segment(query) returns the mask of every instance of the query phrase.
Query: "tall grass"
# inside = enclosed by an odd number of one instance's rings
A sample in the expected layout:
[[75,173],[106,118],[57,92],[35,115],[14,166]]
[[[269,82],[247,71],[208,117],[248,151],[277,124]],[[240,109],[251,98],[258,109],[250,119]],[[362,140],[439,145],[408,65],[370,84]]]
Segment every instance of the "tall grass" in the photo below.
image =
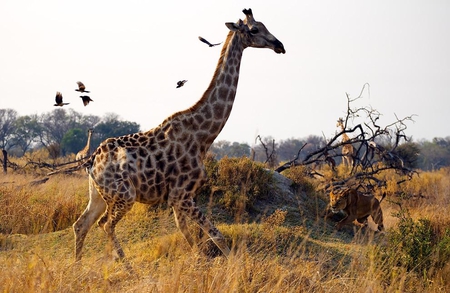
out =
[[17,175],[10,175],[3,177],[5,181],[10,183],[0,185],[0,205],[2,208],[0,212],[0,233],[9,234],[32,234],[45,233],[60,230],[71,226],[79,215],[88,199],[87,175],[78,175],[67,177],[57,176],[53,178],[46,183],[36,186],[29,183],[36,179],[29,176]]
[[[117,226],[117,233],[134,272],[129,271],[124,263],[113,260],[104,233],[94,226],[86,238],[82,262],[74,263],[73,246],[74,239],[71,225],[82,212],[88,200],[87,175],[53,177],[44,184],[37,186],[28,185],[34,178],[28,175],[9,174],[0,178],[0,291],[6,292],[341,292],[448,292],[450,284],[450,236],[447,229],[450,222],[448,192],[450,177],[446,170],[425,173],[402,186],[391,186],[394,195],[382,203],[388,228],[386,233],[376,233],[368,229],[350,228],[350,231],[335,232],[333,223],[324,221],[316,215],[324,205],[323,198],[314,188],[318,183],[292,170],[291,178],[296,191],[293,198],[275,201],[281,195],[274,189],[248,182],[253,170],[260,171],[262,166],[255,166],[241,159],[210,163],[222,165],[223,174],[233,174],[234,188],[243,198],[250,189],[243,186],[246,182],[256,190],[240,209],[247,215],[236,220],[236,209],[221,200],[231,189],[219,181],[211,181],[197,201],[228,240],[233,252],[228,259],[223,257],[209,258],[196,250],[192,250],[176,227],[171,212],[163,206],[153,208],[138,203]],[[257,216],[252,212],[265,200],[270,206],[269,213]],[[405,196],[419,192],[423,195],[410,197]],[[267,178],[265,182],[275,183]]]

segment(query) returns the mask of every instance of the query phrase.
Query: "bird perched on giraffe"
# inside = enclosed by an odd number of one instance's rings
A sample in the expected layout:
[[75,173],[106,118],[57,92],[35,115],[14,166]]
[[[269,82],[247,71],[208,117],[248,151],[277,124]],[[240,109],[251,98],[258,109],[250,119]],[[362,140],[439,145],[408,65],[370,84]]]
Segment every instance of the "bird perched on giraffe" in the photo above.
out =
[[78,86],[78,87],[79,88],[74,90],[82,93],[88,93],[90,92],[85,90],[85,85],[80,81],[77,82]]
[[70,104],[71,103],[64,103],[63,101],[63,97],[61,93],[62,92],[56,92],[55,102],[54,106],[58,106],[62,107],[62,106]]
[[188,81],[186,80],[182,80],[177,82],[177,87],[175,88],[179,88],[183,86],[184,86],[184,84]]
[[222,44],[220,43],[212,44],[208,41],[202,37],[200,36],[198,37],[200,41],[208,45],[210,46],[208,47],[212,47]]
[[88,96],[80,96],[80,99],[81,97],[84,105],[85,106],[86,106],[90,103],[88,102],[94,101]]

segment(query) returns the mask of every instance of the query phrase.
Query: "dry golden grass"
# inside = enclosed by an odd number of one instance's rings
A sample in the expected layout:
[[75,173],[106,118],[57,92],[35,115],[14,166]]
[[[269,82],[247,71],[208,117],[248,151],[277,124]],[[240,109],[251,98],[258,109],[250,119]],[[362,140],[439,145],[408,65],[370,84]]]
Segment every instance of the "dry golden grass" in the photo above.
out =
[[228,240],[233,252],[228,259],[223,257],[209,258],[191,249],[175,226],[171,212],[163,207],[153,207],[137,204],[118,225],[117,233],[134,273],[128,271],[125,264],[113,260],[104,233],[94,225],[87,237],[82,262],[74,263],[73,247],[74,238],[71,225],[84,209],[88,199],[87,177],[82,173],[76,176],[52,176],[47,183],[32,187],[28,183],[36,179],[32,176],[9,174],[0,178],[0,291],[5,292],[341,292],[448,292],[450,284],[450,264],[424,272],[409,271],[397,263],[394,256],[380,257],[380,250],[389,248],[387,238],[391,229],[397,229],[398,220],[392,213],[398,211],[397,200],[408,206],[412,219],[426,218],[431,220],[435,228],[443,233],[450,220],[448,213],[450,205],[448,194],[450,183],[448,171],[442,170],[423,174],[403,187],[408,193],[421,191],[426,196],[411,200],[396,198],[382,203],[388,230],[385,234],[375,233],[369,230],[348,229],[342,232],[333,231],[333,223],[323,221],[317,214],[323,204],[319,195],[310,190],[315,183],[301,177],[309,192],[299,189],[296,199],[288,206],[273,207],[274,212],[260,217],[254,222],[250,216],[247,223],[220,222],[210,210],[206,210]]

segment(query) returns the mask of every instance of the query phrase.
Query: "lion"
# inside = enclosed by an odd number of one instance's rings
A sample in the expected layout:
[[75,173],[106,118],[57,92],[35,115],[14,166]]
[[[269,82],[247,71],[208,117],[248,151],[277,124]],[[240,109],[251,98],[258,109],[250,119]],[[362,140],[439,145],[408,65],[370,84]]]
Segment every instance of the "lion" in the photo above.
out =
[[338,192],[331,191],[329,195],[330,199],[329,209],[325,216],[328,217],[333,214],[343,211],[346,215],[344,218],[337,223],[336,228],[338,231],[345,225],[351,223],[355,220],[364,225],[367,225],[367,219],[370,215],[375,223],[378,225],[378,231],[384,231],[383,220],[383,216],[380,204],[386,195],[385,192],[379,201],[374,195],[366,195],[362,194],[355,189],[347,188]]

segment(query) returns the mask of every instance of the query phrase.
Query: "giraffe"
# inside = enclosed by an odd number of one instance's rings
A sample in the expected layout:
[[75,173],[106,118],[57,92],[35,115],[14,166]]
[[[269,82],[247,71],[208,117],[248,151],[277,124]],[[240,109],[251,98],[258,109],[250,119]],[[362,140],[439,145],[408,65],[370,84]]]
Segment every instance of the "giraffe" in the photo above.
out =
[[89,202],[84,212],[73,225],[75,236],[75,257],[77,261],[81,259],[84,240],[88,232],[95,221],[106,233],[119,259],[125,259],[125,254],[115,234],[115,226],[136,202],[153,205],[165,202],[172,208],[176,224],[192,248],[198,247],[187,229],[187,220],[191,219],[205,232],[226,257],[231,253],[223,235],[204,215],[195,204],[194,199],[196,191],[206,180],[206,173],[203,163],[207,151],[224,126],[231,112],[236,93],[243,50],[248,47],[269,48],[278,54],[285,53],[284,45],[268,31],[264,24],[255,20],[250,9],[244,9],[245,19],[234,23],[226,23],[229,32],[222,48],[220,57],[211,82],[202,97],[190,108],[173,114],[151,130],[113,138],[106,139],[82,165],[73,168],[74,171],[85,167],[89,175]]
[[[350,144],[344,144],[342,147],[342,164],[343,164],[349,167],[353,167],[354,161],[354,147]],[[341,131],[345,131],[344,120],[340,117],[337,122],[337,127],[340,127]],[[350,140],[349,136],[344,132],[342,134],[342,143],[346,143]]]
[[82,163],[82,159],[88,157],[90,153],[90,149],[91,137],[94,131],[93,129],[88,129],[88,134],[87,143],[85,147],[76,154],[76,159],[81,166]]

